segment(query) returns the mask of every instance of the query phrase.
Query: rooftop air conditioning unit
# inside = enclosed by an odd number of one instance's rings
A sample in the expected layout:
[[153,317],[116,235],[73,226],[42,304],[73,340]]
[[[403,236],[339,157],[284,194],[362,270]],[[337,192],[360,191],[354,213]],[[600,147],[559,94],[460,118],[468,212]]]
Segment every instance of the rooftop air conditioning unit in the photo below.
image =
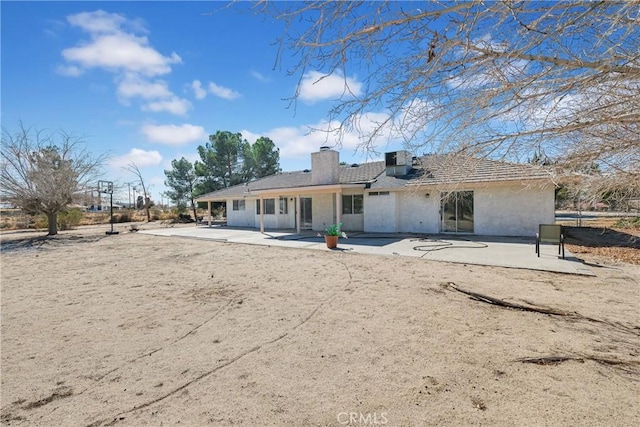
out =
[[385,166],[403,166],[407,165],[411,158],[406,151],[398,151],[394,152],[390,152],[385,154]]

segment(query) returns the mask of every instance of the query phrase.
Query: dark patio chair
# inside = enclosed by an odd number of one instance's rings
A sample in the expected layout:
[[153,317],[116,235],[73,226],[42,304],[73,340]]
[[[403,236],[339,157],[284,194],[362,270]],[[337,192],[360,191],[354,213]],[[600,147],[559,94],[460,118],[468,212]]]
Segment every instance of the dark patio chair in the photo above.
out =
[[564,240],[564,236],[561,225],[551,224],[539,224],[539,231],[536,235],[536,252],[538,257],[540,257],[540,244],[545,243],[558,244],[558,254],[561,254],[563,259],[565,258]]

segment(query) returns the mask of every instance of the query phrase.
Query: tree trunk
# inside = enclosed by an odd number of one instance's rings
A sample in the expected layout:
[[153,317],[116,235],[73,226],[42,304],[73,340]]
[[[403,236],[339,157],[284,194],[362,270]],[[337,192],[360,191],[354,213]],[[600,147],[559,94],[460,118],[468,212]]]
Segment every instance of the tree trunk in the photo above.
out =
[[47,213],[46,216],[47,216],[48,224],[48,235],[56,235],[58,231],[57,228],[57,213]]
[[195,221],[196,221],[196,226],[198,225],[197,208],[193,198],[191,198],[191,205]]
[[151,222],[150,207],[151,201],[150,197],[149,197],[145,195],[145,213],[146,211],[147,222]]

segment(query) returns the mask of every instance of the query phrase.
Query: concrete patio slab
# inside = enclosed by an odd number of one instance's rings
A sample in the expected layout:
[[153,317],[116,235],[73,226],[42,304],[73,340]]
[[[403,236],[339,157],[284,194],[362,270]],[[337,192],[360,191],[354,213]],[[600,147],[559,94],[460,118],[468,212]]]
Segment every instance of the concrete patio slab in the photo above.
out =
[[[576,257],[567,250],[565,260],[557,255],[557,247],[549,245],[542,245],[540,258],[536,255],[534,239],[482,236],[467,236],[433,235],[425,236],[401,234],[384,234],[352,233],[348,239],[341,238],[337,251],[394,256],[406,256],[426,259],[434,261],[515,268],[594,276],[593,272]],[[296,235],[294,231],[268,231],[264,233],[251,229],[231,228],[223,226],[199,226],[197,227],[171,227],[138,231],[141,233],[162,236],[175,236],[214,240],[224,242],[297,248],[328,251],[324,242],[324,238],[315,232],[306,232]]]

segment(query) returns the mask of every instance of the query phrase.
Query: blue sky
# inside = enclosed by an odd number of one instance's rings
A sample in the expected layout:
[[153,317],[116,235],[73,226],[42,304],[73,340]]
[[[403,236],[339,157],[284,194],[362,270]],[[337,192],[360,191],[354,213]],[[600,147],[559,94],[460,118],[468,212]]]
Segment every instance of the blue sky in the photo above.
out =
[[[362,75],[334,76],[314,84],[320,75],[312,69],[302,76],[289,76],[287,71],[295,59],[285,50],[282,64],[274,70],[277,52],[276,40],[282,33],[282,24],[251,12],[248,2],[226,8],[222,2],[19,2],[1,1],[1,116],[2,126],[9,131],[16,129],[20,120],[27,126],[54,131],[61,129],[83,137],[93,153],[110,153],[105,178],[122,184],[136,178],[121,168],[134,161],[151,187],[152,198],[159,201],[164,187],[164,169],[170,169],[170,161],[184,156],[193,162],[198,158],[196,148],[208,141],[208,135],[220,130],[239,132],[252,143],[260,136],[269,136],[280,149],[282,170],[297,170],[310,167],[310,153],[323,145],[333,145],[322,132],[309,133],[309,128],[326,128],[327,113],[343,91],[346,80],[354,93],[360,93]],[[349,163],[370,160],[372,155],[355,151],[358,141],[357,135],[346,135],[341,151],[341,159]],[[299,77],[303,79],[299,100],[293,109],[285,99],[293,96]],[[382,152],[400,148],[386,143],[378,148]],[[126,190],[120,198],[127,199]]]

